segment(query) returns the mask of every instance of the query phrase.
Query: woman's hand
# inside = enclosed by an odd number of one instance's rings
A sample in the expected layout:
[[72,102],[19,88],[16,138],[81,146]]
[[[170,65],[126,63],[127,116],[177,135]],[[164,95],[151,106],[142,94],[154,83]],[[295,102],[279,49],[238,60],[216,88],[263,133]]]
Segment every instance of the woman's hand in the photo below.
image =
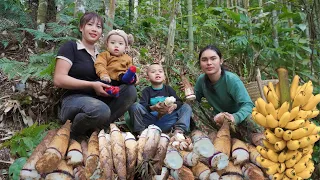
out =
[[222,112],[214,116],[213,120],[220,126],[222,126],[223,123],[225,119],[226,118],[230,120],[231,120],[234,124],[235,120],[232,114],[231,114],[227,112]]
[[97,95],[100,96],[106,97],[110,97],[111,96],[107,94],[105,90],[105,88],[111,87],[110,86],[101,82],[97,81],[96,82],[92,82],[92,87]]

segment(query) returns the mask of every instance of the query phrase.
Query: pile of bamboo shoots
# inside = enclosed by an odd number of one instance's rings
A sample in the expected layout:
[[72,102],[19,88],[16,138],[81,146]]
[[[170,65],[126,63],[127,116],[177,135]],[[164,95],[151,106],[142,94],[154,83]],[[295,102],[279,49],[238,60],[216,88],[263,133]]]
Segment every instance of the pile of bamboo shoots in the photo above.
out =
[[88,141],[83,141],[80,143],[70,138],[70,130],[71,124],[68,120],[59,130],[55,130],[49,131],[47,135],[34,151],[23,168],[20,174],[20,179],[61,179],[65,180],[78,179],[82,180],[91,179],[154,179],[158,180],[171,179],[198,179],[202,180],[213,179],[242,179],[244,176],[250,179],[255,179],[263,178],[263,173],[258,167],[250,162],[256,163],[255,158],[259,154],[254,146],[248,145],[237,139],[231,139],[229,127],[229,123],[226,121],[219,131],[208,134],[198,130],[194,130],[189,137],[179,133],[175,134],[171,138],[167,135],[161,132],[160,128],[152,124],[140,134],[138,141],[130,132],[121,132],[119,128],[114,124],[110,124],[110,130],[108,134],[103,130],[93,132]]
[[256,107],[253,109],[252,116],[256,123],[257,123],[265,128],[265,139],[263,142],[264,146],[256,146],[260,154],[256,159],[259,165],[264,168],[270,179],[278,180],[281,179],[306,179],[310,178],[314,170],[314,163],[311,158],[312,156],[314,143],[316,143],[319,139],[320,127],[315,125],[311,120],[311,119],[319,115],[319,111],[316,106],[320,101],[320,94],[313,95],[313,86],[311,81],[299,86],[299,76],[296,75],[293,79],[289,90],[289,82],[287,86],[288,92],[287,98],[285,98],[286,92],[281,89],[281,81],[275,86],[271,83],[264,87],[264,94],[267,99],[267,102],[260,98],[255,102]]

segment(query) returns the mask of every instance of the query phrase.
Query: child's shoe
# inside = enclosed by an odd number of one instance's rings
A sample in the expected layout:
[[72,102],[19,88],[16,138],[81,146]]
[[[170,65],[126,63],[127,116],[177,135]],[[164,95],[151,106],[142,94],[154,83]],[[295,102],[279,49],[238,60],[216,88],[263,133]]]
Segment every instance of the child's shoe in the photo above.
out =
[[129,68],[126,73],[122,76],[121,81],[127,84],[133,84],[135,81],[136,70],[136,66],[133,66],[129,67]]

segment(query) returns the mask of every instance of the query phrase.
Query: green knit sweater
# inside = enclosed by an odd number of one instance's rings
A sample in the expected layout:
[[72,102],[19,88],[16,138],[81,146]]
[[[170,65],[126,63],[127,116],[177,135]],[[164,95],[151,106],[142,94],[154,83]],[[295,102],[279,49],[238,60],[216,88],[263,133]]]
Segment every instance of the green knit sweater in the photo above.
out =
[[227,71],[226,71],[215,84],[212,84],[214,91],[207,89],[205,83],[205,77],[202,73],[198,78],[195,87],[196,100],[200,102],[203,96],[213,108],[214,114],[217,114],[221,112],[226,112],[230,113],[234,116],[236,125],[240,123],[251,114],[253,106],[254,106],[244,85],[237,75]]

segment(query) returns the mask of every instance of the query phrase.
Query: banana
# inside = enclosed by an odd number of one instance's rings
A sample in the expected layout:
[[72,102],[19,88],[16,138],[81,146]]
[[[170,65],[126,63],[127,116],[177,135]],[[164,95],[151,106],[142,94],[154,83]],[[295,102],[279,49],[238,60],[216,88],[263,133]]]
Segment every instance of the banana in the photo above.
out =
[[272,162],[272,161],[262,157],[260,158],[261,160],[262,161],[258,163],[260,163],[262,167],[266,168],[274,165],[278,165],[278,163]]
[[279,121],[276,120],[273,116],[274,115],[268,114],[266,117],[266,122],[268,127],[271,128],[275,128],[279,126]]
[[284,127],[288,124],[286,123],[290,122],[290,111],[289,113],[288,111],[284,113],[279,120],[279,127],[285,128]]
[[287,168],[285,172],[286,176],[289,178],[294,178],[296,175],[296,173],[293,168]]
[[278,115],[277,113],[278,116],[277,116],[280,121],[281,118],[284,113],[289,111],[289,109],[290,105],[287,101],[283,103],[280,107],[278,111]]
[[309,136],[310,140],[310,144],[308,145],[312,145],[319,140],[320,136],[320,135],[311,135]]
[[255,115],[254,113],[253,111],[252,114],[254,114],[253,116],[252,117],[255,122],[260,125],[264,127],[268,127],[266,121],[266,117],[261,114],[262,113],[256,112],[255,113]]
[[310,159],[307,163],[307,169],[311,170],[309,171],[312,172],[313,172],[315,168],[314,166],[314,162],[311,160]]
[[298,151],[295,157],[296,157],[296,162],[299,162],[301,159],[303,155],[302,152]]
[[307,136],[308,130],[308,128],[304,127],[302,128],[297,129],[293,131],[292,132],[292,139],[294,140],[301,139],[303,137]]
[[275,144],[277,142],[282,140],[283,139],[279,138],[276,136],[275,135],[270,129],[266,129],[264,135],[265,133],[266,140],[272,144]]
[[291,100],[293,100],[296,94],[297,89],[299,84],[299,79],[301,78],[297,75],[296,74],[292,80],[292,82],[290,88],[290,96]]
[[258,145],[256,148],[259,153],[263,158],[267,158],[268,160],[267,149],[263,147]]
[[276,83],[275,91],[277,96],[280,98],[281,97],[280,90],[280,83],[278,83],[280,82]]
[[286,153],[286,160],[288,160],[294,157],[296,157],[296,156],[298,152],[297,150],[288,150]]
[[310,154],[308,154],[304,156],[296,163],[306,163],[312,159],[312,155]]
[[314,171],[311,172],[307,167],[305,170],[301,172],[296,174],[296,176],[300,177],[304,179],[306,179],[310,178],[313,172]]
[[284,173],[277,173],[273,175],[272,180],[279,180],[283,179]]
[[284,127],[287,129],[291,130],[295,130],[299,128],[304,127],[305,123],[305,120],[301,119],[300,120],[296,120],[286,123],[288,124]]
[[316,109],[317,110],[311,110],[312,112],[307,118],[311,119],[317,117],[319,115],[320,111]]
[[267,103],[260,97],[255,101],[257,102],[256,105],[257,108],[262,115],[266,116],[268,114],[266,110],[266,107],[265,107]]
[[307,127],[308,131],[306,132],[306,136],[311,135],[313,131],[317,126],[313,123],[311,121],[311,123],[305,126],[306,129]]
[[301,149],[303,155],[311,154],[313,151],[313,145],[311,144],[306,147]]
[[287,148],[290,150],[295,150],[299,149],[300,145],[300,142],[297,140],[290,140],[288,141],[287,142]]
[[291,178],[290,178],[284,174],[283,179],[281,180],[291,180]]
[[267,155],[268,159],[272,161],[277,163],[278,161],[278,157],[279,155],[277,153],[270,149],[267,150]]
[[302,119],[307,119],[308,116],[312,114],[312,111],[311,110],[309,111],[300,110],[297,116],[296,116],[295,120]]
[[307,163],[298,163],[294,165],[293,168],[297,174],[298,173],[299,173],[305,170],[307,166]]
[[300,144],[300,148],[304,148],[308,146],[309,144],[310,146],[310,141],[311,143],[310,138],[311,137],[307,136],[305,137],[304,137],[300,139],[299,140]]
[[267,140],[263,140],[263,144],[266,148],[271,149],[276,152],[279,152],[274,148],[274,144],[269,143]]
[[291,140],[292,136],[292,131],[291,130],[288,130],[284,131],[283,135],[283,139],[286,141],[287,141]]
[[294,166],[296,163],[297,162],[295,157],[292,157],[292,158],[286,161],[285,160],[285,164],[286,168],[290,168]]
[[283,150],[286,146],[286,141],[284,140],[280,140],[282,141],[279,141],[274,144],[274,148],[278,151],[279,151]]
[[273,105],[276,110],[280,105],[279,99],[278,101],[274,96],[273,93],[269,91],[266,98],[267,98],[268,102],[271,102]]
[[311,134],[314,135],[316,135],[320,133],[320,126],[317,126],[312,132]]
[[254,107],[253,106],[252,111],[258,111],[256,107]]
[[274,129],[274,133],[278,138],[282,138],[284,130],[282,128],[278,127]]
[[[268,95],[269,90],[267,86],[263,86],[263,92],[266,99]],[[269,102],[271,101],[268,100],[267,98],[268,101]]]
[[302,180],[304,179],[296,175],[292,180]]
[[266,104],[265,107],[266,110],[268,114],[271,114],[277,121],[277,114],[276,110],[271,102],[270,102]]
[[314,109],[316,106],[320,101],[320,94],[316,94],[318,95],[315,95],[313,99],[311,99],[306,103],[308,104],[306,104],[301,108],[304,110],[308,111]]
[[304,91],[306,95],[306,100],[309,100],[310,98],[313,94],[312,95],[313,91],[313,86],[312,81],[309,80],[306,84],[306,87]]
[[291,109],[290,114],[290,121],[291,121],[296,118],[300,110],[300,107],[298,106],[296,107]]
[[308,100],[304,99],[306,98],[305,95],[304,91],[302,91],[298,93],[294,99],[292,104],[292,108],[299,106],[303,106],[306,102]]
[[285,162],[286,160],[287,152],[285,151],[281,151],[278,157],[278,161],[281,163]]
[[284,172],[286,168],[285,163],[279,163],[278,168],[277,169],[278,173],[283,173]]
[[277,169],[279,165],[278,164],[274,164],[274,165],[266,167],[266,173],[269,175],[275,175],[273,174],[277,173]]

